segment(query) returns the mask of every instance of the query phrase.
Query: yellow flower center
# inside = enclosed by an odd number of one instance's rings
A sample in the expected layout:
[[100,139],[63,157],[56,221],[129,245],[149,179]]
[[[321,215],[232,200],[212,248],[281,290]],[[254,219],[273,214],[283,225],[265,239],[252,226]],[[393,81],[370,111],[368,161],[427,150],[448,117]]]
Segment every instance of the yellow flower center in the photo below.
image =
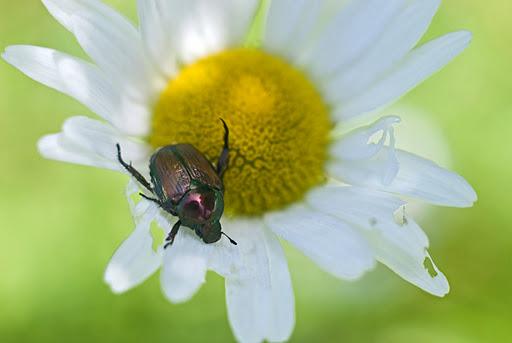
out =
[[179,143],[191,143],[215,164],[223,146],[223,127],[219,118],[225,119],[230,131],[230,162],[224,177],[226,214],[252,216],[282,208],[296,201],[300,201],[307,191],[325,180],[324,168],[328,155],[329,133],[332,127],[327,108],[318,92],[306,76],[281,59],[255,49],[242,48],[229,50],[207,57],[184,68],[160,96],[154,111],[150,143],[154,148]]

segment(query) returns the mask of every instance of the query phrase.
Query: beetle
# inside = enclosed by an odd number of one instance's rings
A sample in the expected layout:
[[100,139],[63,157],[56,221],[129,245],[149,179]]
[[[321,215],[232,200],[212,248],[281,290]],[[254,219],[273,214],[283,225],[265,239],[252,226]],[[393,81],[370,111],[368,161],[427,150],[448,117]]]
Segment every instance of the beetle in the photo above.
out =
[[143,175],[133,167],[131,163],[126,163],[122,158],[120,145],[116,144],[118,161],[138,182],[156,198],[149,197],[140,192],[142,197],[157,204],[164,210],[179,219],[173,226],[165,241],[164,250],[172,244],[181,226],[190,227],[207,245],[216,242],[224,235],[229,239],[232,244],[237,245],[237,243],[222,231],[220,221],[224,208],[224,193],[223,176],[229,164],[229,130],[225,120],[221,119],[224,129],[224,145],[217,163],[216,167],[199,151],[192,144],[182,144],[168,145],[159,149],[151,156],[149,165],[151,184],[147,181]]

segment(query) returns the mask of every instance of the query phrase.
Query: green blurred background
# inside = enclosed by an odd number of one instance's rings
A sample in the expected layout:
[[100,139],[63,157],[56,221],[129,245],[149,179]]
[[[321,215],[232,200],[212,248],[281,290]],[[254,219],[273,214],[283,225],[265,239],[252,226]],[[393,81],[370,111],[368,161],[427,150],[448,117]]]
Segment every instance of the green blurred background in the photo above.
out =
[[[512,164],[512,88],[511,84],[512,38],[512,1],[445,0],[426,38],[463,28],[474,32],[474,41],[468,50],[452,64],[405,97],[399,104],[429,112],[429,120],[444,136],[452,157],[452,168],[466,177],[478,191],[480,201],[471,209],[427,209],[419,220],[431,238],[431,253],[450,281],[452,292],[444,299],[435,298],[408,284],[382,266],[358,282],[348,283],[330,277],[293,249],[287,248],[296,297],[297,323],[292,342],[512,342],[512,242],[511,224]],[[223,280],[210,272],[207,282],[193,300],[183,305],[171,305],[161,294],[157,275],[141,286],[121,296],[113,295],[102,280],[104,268],[117,245],[130,233],[133,226],[123,192],[127,178],[111,172],[44,160],[37,153],[35,143],[42,135],[58,131],[63,121],[71,115],[87,113],[78,103],[27,78],[0,60],[0,226],[0,342],[182,342],[229,342],[233,340],[226,316]],[[80,56],[84,55],[71,35],[56,23],[37,0],[0,0],[0,49],[12,44],[31,44],[52,47]],[[135,1],[108,1],[129,16],[135,19]]]

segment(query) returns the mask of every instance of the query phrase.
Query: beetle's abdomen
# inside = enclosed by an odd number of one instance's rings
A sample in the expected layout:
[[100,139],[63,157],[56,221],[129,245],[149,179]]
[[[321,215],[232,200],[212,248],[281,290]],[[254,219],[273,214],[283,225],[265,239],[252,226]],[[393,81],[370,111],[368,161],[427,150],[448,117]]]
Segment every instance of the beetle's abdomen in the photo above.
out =
[[172,145],[159,150],[151,157],[150,166],[150,172],[155,191],[160,200],[165,203],[170,200],[174,204],[178,202],[181,197],[190,189],[191,181],[190,176],[181,160],[172,148]]
[[222,190],[223,188],[222,182],[219,177],[216,171],[206,157],[191,144],[180,144],[172,146],[178,156],[182,158],[185,168],[188,172],[193,182]]

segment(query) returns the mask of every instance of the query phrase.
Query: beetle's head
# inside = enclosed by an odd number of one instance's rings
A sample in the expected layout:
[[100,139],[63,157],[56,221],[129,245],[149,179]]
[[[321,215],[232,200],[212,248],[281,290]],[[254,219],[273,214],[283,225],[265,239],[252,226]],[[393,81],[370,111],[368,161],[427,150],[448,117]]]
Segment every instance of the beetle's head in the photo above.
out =
[[224,232],[222,232],[222,227],[219,221],[215,221],[217,222],[207,224],[200,226],[195,229],[198,235],[202,238],[204,242],[208,244],[217,242],[223,234],[229,240],[232,245],[237,245],[237,242],[235,241]]
[[186,225],[208,225],[218,223],[223,212],[224,206],[222,193],[216,189],[206,186],[202,186],[197,188],[189,190],[180,200],[177,207],[177,214],[181,221]]
[[220,222],[217,221],[217,222],[205,224],[199,228],[200,234],[204,242],[208,244],[216,242],[221,238],[222,230]]

